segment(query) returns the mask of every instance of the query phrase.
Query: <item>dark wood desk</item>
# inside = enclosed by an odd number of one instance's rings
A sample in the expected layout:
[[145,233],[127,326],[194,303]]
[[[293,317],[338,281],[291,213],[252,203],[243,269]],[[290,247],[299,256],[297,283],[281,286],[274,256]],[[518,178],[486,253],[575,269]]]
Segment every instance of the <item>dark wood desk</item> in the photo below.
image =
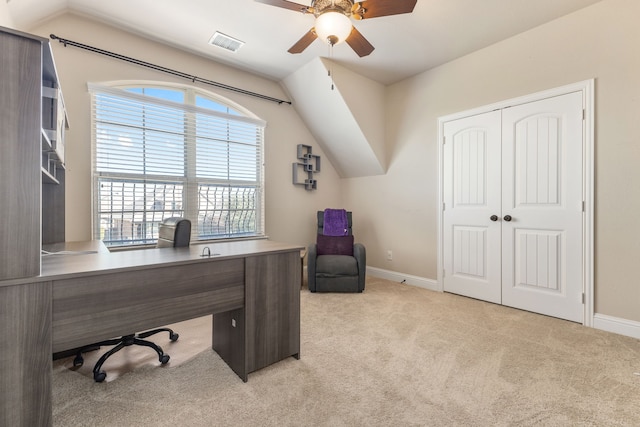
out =
[[[99,242],[68,244],[54,249],[81,251],[89,249],[97,253],[45,256],[42,261],[42,274],[34,278],[0,282],[0,426],[52,426],[51,379],[52,353],[106,339],[213,313],[212,347],[243,381],[247,381],[249,373],[290,356],[300,358],[300,247],[266,240],[191,245],[187,248],[165,248],[108,253]],[[204,246],[210,247],[211,257],[201,257]]]

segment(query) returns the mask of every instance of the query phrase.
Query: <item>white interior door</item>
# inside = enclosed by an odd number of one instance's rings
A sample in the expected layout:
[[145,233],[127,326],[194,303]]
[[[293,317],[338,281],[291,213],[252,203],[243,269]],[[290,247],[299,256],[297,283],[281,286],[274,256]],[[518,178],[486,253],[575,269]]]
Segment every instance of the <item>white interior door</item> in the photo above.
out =
[[583,212],[582,93],[577,92],[505,109],[502,116],[502,154],[503,158],[502,181],[502,304],[578,322],[583,322],[583,239],[582,230]]
[[[501,234],[499,217],[501,208],[501,155],[500,150],[501,128],[500,111],[494,111],[445,123],[444,128],[444,164],[443,191],[445,207],[443,226],[443,259],[445,272],[443,286],[446,291],[497,303],[501,303],[501,288],[500,284],[501,272]],[[493,214],[495,221],[490,220]]]
[[582,93],[575,92],[444,123],[443,176],[443,290],[450,292],[578,322],[583,322],[583,120]]

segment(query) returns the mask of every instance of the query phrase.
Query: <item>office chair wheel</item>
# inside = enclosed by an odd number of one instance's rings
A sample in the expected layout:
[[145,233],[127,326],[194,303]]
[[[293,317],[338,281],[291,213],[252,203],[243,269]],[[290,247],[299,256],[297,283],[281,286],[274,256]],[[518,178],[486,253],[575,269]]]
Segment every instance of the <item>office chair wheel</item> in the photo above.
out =
[[94,372],[94,378],[95,382],[101,383],[102,382],[105,380],[107,375],[106,374],[104,371],[99,371],[98,373]]
[[166,364],[170,360],[170,356],[167,354],[163,354],[159,359],[162,365]]
[[73,361],[73,366],[76,368],[83,366],[83,362],[84,362],[83,358],[80,356],[76,356]]
[[170,340],[173,342],[177,341],[179,337],[179,334],[177,333],[171,333],[170,336]]

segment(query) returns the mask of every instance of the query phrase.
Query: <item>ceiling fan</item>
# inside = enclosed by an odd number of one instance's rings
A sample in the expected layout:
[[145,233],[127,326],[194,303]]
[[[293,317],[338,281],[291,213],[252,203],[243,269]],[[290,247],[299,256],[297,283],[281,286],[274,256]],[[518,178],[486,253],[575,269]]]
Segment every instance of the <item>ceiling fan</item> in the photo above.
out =
[[366,0],[359,2],[351,0],[312,0],[310,7],[300,4],[285,0],[255,0],[258,2],[300,12],[304,14],[313,14],[316,18],[315,26],[310,30],[287,51],[293,54],[302,53],[316,38],[324,40],[332,46],[344,41],[361,57],[369,55],[374,49],[367,39],[351,24],[351,17],[355,20],[367,19],[412,12],[418,0]]

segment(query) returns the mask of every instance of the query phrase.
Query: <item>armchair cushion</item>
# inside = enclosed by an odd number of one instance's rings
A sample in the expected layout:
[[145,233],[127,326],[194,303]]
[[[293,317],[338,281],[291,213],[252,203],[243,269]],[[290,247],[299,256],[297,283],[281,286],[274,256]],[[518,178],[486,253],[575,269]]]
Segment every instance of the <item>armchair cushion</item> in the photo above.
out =
[[316,277],[330,277],[353,276],[358,276],[359,271],[356,258],[350,256],[330,255],[326,255],[322,256],[318,256],[316,260]]
[[354,235],[342,236],[329,236],[321,234],[317,234],[317,255],[344,255],[353,256]]

